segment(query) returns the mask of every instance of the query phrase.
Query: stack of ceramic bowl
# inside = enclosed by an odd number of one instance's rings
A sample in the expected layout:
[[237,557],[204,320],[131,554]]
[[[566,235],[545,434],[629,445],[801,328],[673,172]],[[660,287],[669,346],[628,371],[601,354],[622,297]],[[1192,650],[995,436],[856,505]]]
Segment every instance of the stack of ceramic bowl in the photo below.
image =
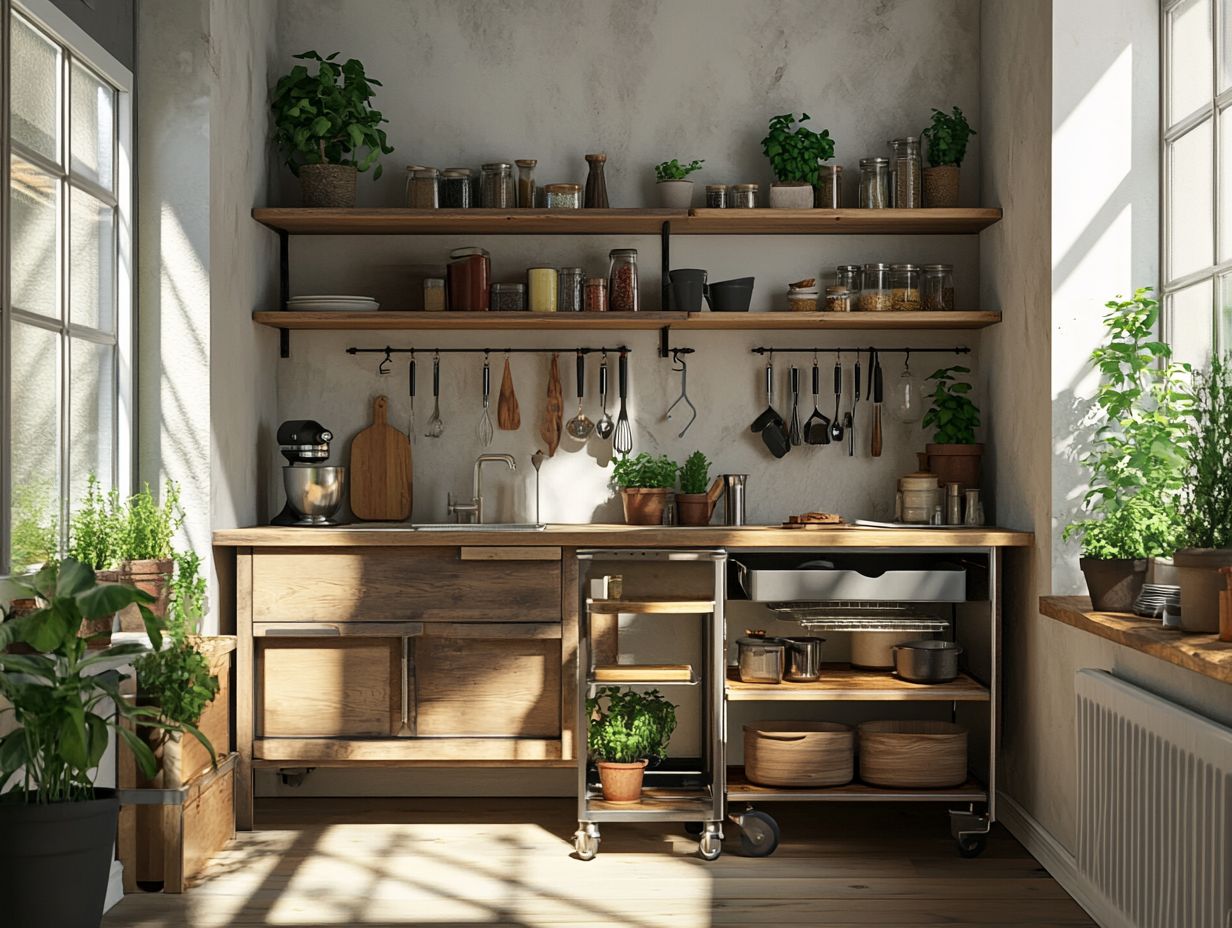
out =
[[1146,583],[1134,604],[1133,610],[1136,615],[1147,618],[1178,617],[1181,611],[1180,598],[1180,587],[1176,585]]
[[293,311],[328,312],[364,312],[379,310],[379,303],[369,296],[355,295],[323,295],[305,295],[293,297],[288,300],[287,309]]

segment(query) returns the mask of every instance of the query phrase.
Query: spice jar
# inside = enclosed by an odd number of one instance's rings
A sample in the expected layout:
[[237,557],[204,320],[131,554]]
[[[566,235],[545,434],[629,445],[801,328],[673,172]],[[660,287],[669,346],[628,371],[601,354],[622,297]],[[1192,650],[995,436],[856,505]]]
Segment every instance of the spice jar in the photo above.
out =
[[893,264],[890,268],[893,311],[918,311],[921,305],[920,292],[920,269],[918,265],[910,264]]
[[841,186],[841,174],[843,170],[842,165],[821,165],[818,172],[818,180],[815,192],[815,208],[837,209],[842,207]]
[[851,312],[852,291],[844,285],[827,286],[825,306],[826,311],[837,312]]
[[440,205],[445,208],[469,208],[473,205],[472,192],[473,179],[472,172],[469,168],[448,168],[442,172],[440,179]]
[[537,164],[537,159],[519,159],[515,161],[518,170],[517,189],[516,198],[517,208],[535,208],[535,191],[534,170]]
[[527,272],[528,282],[528,306],[531,312],[555,312],[557,308],[558,273],[555,267],[542,266],[529,268]]
[[735,208],[755,208],[757,204],[758,184],[752,183],[731,185],[729,199],[729,206]]
[[586,278],[584,290],[584,312],[604,312],[608,310],[607,289],[607,279],[600,277]]
[[451,311],[485,311],[489,309],[490,254],[482,248],[467,246],[450,251],[451,260],[447,267],[447,303]]
[[728,205],[728,195],[729,187],[725,184],[711,184],[705,186],[705,204],[707,208],[726,208]]
[[890,204],[889,160],[881,157],[863,158],[860,162],[859,201],[859,208],[888,208]]
[[439,207],[438,173],[436,168],[416,166],[414,170],[408,170],[406,192],[406,204],[408,208],[423,209],[432,209]]
[[892,310],[893,304],[890,286],[890,265],[882,263],[863,264],[861,275],[861,289],[857,303],[859,311],[870,312],[887,312]]
[[913,135],[890,141],[893,154],[893,207],[898,208],[920,208],[922,204],[921,182],[922,172],[919,139]]
[[515,208],[516,197],[511,164],[506,162],[495,162],[481,165],[481,190],[480,205],[485,208],[508,209]]
[[582,290],[585,277],[583,269],[579,267],[564,267],[559,270],[558,279],[558,289],[557,310],[561,312],[577,312],[582,310]]
[[423,285],[424,311],[438,312],[445,310],[445,280],[441,278],[424,278]]
[[581,208],[581,186],[574,183],[558,183],[544,185],[545,205],[547,209],[577,209]]
[[491,310],[496,311],[522,311],[526,309],[526,289],[523,283],[492,283],[491,288]]
[[637,249],[615,249],[609,252],[609,306],[611,311],[631,312],[639,310],[639,296],[637,254]]
[[926,311],[956,311],[953,276],[953,266],[948,264],[930,264],[923,267],[922,293],[922,309]]

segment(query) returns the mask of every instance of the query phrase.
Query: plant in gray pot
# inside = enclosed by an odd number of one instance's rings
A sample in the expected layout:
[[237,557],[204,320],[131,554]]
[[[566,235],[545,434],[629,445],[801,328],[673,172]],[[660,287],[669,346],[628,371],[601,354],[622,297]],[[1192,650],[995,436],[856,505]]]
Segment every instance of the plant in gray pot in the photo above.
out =
[[814,204],[814,187],[818,181],[818,169],[821,163],[833,157],[836,144],[825,128],[819,134],[803,125],[812,118],[804,112],[797,122],[793,112],[770,118],[767,136],[761,142],[763,151],[769,160],[777,181],[770,188],[770,206],[777,208],[812,208]]
[[1182,548],[1173,556],[1181,588],[1181,627],[1187,631],[1209,633],[1219,631],[1219,593],[1227,587],[1220,568],[1232,567],[1232,352],[1222,357],[1213,357],[1208,370],[1195,375],[1193,419],[1190,436],[1190,465],[1180,504]]
[[0,622],[0,695],[7,703],[1,714],[10,715],[11,729],[0,740],[0,888],[6,928],[98,928],[107,891],[119,805],[113,790],[94,788],[91,773],[100,763],[113,733],[133,751],[140,769],[152,776],[155,761],[147,746],[120,720],[160,726],[156,709],[137,707],[120,695],[117,669],[150,649],[135,641],[92,651],[78,632],[84,621],[106,617],[131,604],[139,609],[153,648],[161,647],[161,621],[146,608],[153,597],[131,586],[97,583],[93,570],[73,558],[50,562],[31,578],[10,583],[4,598],[33,597],[41,604],[35,611]]
[[380,125],[387,120],[370,105],[374,87],[382,84],[366,75],[363,64],[355,58],[336,64],[337,52],[323,58],[313,50],[293,57],[318,64],[316,74],[310,73],[308,66],[297,64],[275,84],[271,104],[275,115],[275,141],[283,153],[289,168],[300,178],[304,207],[354,207],[357,173],[373,168],[373,180],[381,177],[380,155],[393,152]]
[[692,205],[694,182],[687,179],[688,175],[701,170],[704,159],[696,160],[683,165],[676,159],[662,162],[655,166],[656,182],[661,207],[668,209],[689,209]]
[[927,141],[929,166],[923,170],[923,198],[925,207],[957,207],[959,203],[960,166],[965,155],[970,136],[976,135],[959,107],[954,106],[949,116],[939,109],[933,109],[931,124],[921,132]]
[[1091,353],[1091,360],[1101,377],[1087,425],[1091,442],[1080,460],[1091,474],[1082,505],[1088,517],[1066,526],[1062,537],[1081,539],[1081,566],[1096,611],[1130,612],[1147,576],[1148,559],[1175,552],[1181,534],[1178,499],[1188,469],[1187,453],[1190,442],[1188,419],[1194,402],[1188,386],[1189,366],[1172,362],[1170,347],[1158,340],[1159,305],[1145,288],[1137,290],[1131,300],[1111,300],[1103,323],[1108,331],[1108,342]]

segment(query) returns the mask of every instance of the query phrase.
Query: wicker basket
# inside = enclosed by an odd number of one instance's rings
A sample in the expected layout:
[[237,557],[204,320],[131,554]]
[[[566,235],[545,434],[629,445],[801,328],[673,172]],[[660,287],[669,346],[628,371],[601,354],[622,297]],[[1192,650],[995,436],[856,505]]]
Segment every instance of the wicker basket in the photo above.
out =
[[746,777],[751,783],[771,787],[818,787],[837,786],[850,782],[854,774],[854,732],[851,726],[839,723],[806,721],[762,721],[744,725],[744,752]]
[[859,725],[860,777],[864,782],[877,786],[903,788],[945,788],[962,784],[967,779],[967,730],[962,726],[944,721],[873,721]]

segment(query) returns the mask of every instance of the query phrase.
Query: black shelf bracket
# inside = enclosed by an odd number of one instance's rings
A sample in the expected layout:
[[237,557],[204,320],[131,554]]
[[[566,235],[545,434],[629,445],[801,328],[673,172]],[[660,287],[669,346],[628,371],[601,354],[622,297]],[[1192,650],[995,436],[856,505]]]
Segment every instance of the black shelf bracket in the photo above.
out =
[[661,252],[661,309],[665,311],[670,308],[670,248],[671,226],[670,219],[662,223],[660,236]]
[[[281,311],[287,311],[289,303],[289,233],[284,230],[278,230],[279,244],[279,306]],[[280,358],[285,359],[290,357],[290,332],[286,327],[279,327],[279,344]]]

